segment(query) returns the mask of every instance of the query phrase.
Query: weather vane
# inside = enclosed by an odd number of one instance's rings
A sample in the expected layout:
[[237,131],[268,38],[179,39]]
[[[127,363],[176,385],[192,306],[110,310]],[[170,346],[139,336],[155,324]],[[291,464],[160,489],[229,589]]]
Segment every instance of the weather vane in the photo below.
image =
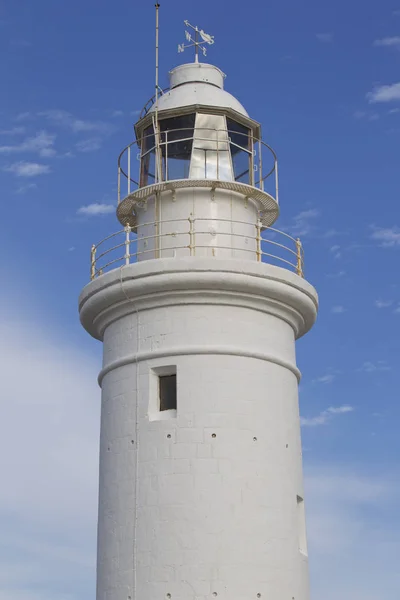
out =
[[[178,44],[178,52],[184,52],[185,49],[191,47],[195,46],[195,62],[199,62],[198,61],[199,48],[206,57],[207,51],[205,44],[209,44],[210,45],[214,44],[214,36],[207,34],[202,30],[199,30],[197,26],[192,26],[187,19],[186,21],[185,19],[184,24],[195,32],[194,39],[190,31],[185,31],[186,40],[192,43],[186,44]],[[200,35],[201,41],[198,40]]]

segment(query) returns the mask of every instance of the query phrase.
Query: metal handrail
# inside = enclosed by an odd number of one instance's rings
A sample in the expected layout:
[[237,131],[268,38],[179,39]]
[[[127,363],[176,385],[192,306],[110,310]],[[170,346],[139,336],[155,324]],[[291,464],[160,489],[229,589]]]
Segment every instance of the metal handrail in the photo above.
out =
[[[238,220],[207,218],[195,218],[191,215],[186,219],[173,219],[143,223],[137,226],[137,236],[129,224],[123,229],[106,237],[91,248],[91,280],[102,274],[116,263],[121,262],[126,265],[133,263],[139,260],[142,255],[153,253],[158,257],[162,257],[163,253],[169,253],[188,248],[190,256],[196,256],[196,249],[210,249],[213,257],[216,250],[240,252],[245,252],[253,254],[258,262],[268,262],[272,259],[280,264],[286,265],[298,275],[304,278],[304,251],[300,239],[272,227],[262,230],[262,225],[260,221],[256,224]],[[206,245],[202,239],[202,243],[196,243],[196,235],[225,236],[231,236],[232,241],[244,239],[255,241],[255,249],[232,245]],[[207,230],[203,227],[196,227],[197,222],[201,223],[208,222],[214,226],[217,223],[229,223],[233,225],[243,225],[255,228],[255,235],[251,235],[241,232]],[[181,223],[188,222],[188,228],[181,231],[160,232],[160,225]],[[117,236],[124,236],[124,241],[118,244],[106,247],[100,254],[96,254],[100,246]],[[159,242],[168,237],[177,237],[177,244],[169,247],[159,248]],[[274,236],[279,235],[283,236],[290,241],[292,247],[268,238],[270,232]],[[272,253],[271,247],[290,253],[288,257]],[[158,242],[157,247],[146,249],[145,244],[152,239]],[[114,259],[113,254],[120,248],[125,248],[125,252]],[[102,259],[106,256],[112,259],[103,264]],[[154,226],[155,234],[145,230]],[[183,239],[187,236],[188,244],[182,244]],[[291,256],[295,257],[294,263],[287,259]],[[143,244],[143,248],[138,250],[138,243]],[[146,235],[141,235],[141,230]],[[131,238],[133,232],[135,237]]]
[[[165,156],[161,158],[165,161],[165,174],[160,171],[161,178],[158,177],[157,169],[154,175],[155,183],[169,181],[169,175],[170,171],[168,162],[170,158],[168,150],[169,145],[190,141],[208,141],[216,144],[216,169],[217,175],[216,180],[220,180],[220,149],[219,144],[233,145],[249,155],[249,184],[259,189],[264,190],[265,181],[275,172],[275,198],[278,203],[278,167],[276,154],[272,147],[260,139],[255,138],[251,132],[247,133],[226,129],[186,127],[172,130],[160,131],[157,136],[153,133],[143,136],[132,142],[122,150],[118,158],[118,204],[127,196],[138,189],[147,185],[141,185],[140,179],[141,159],[152,151],[156,153],[156,163],[160,160],[157,156],[160,149],[165,149]],[[264,148],[272,155],[273,163],[270,169],[264,175],[262,155]],[[133,153],[138,162],[137,169],[138,175],[136,179],[132,175],[132,149],[136,146],[138,151]],[[243,146],[231,141],[231,136],[242,136],[244,142]],[[127,182],[127,193],[121,193],[121,183],[125,178]],[[145,143],[149,139],[154,140],[152,147],[148,149]],[[207,136],[206,132],[216,132],[216,139]],[[258,172],[258,179],[254,182],[254,171]],[[122,164],[126,159],[128,163],[127,169]],[[178,132],[187,132],[177,138]],[[189,129],[193,131],[190,136],[186,135]],[[131,184],[137,187],[132,189]],[[256,160],[258,151],[258,162]]]

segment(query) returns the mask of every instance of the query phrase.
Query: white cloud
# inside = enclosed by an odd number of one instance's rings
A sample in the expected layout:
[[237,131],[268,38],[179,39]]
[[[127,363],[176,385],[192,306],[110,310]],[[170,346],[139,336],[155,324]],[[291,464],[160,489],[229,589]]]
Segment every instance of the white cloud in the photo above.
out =
[[391,367],[387,365],[386,361],[384,361],[380,360],[375,363],[373,363],[369,361],[364,362],[362,366],[358,371],[367,372],[387,371],[391,371]]
[[388,301],[378,299],[378,300],[375,301],[375,306],[380,309],[383,308],[390,307],[393,303],[393,301],[391,300],[386,300]]
[[113,205],[101,203],[93,203],[85,206],[81,206],[77,211],[77,214],[80,215],[91,216],[95,216],[113,213],[115,210],[115,206]]
[[380,117],[378,113],[369,112],[367,111],[362,111],[358,110],[353,113],[354,118],[359,119],[364,119],[368,121],[375,121],[379,119],[380,119]]
[[305,472],[305,500],[307,515],[308,546],[310,558],[312,598],[328,600],[381,600],[396,596],[399,587],[398,574],[398,557],[400,553],[400,529],[397,511],[400,499],[399,476],[396,472],[376,475],[372,472],[362,472],[360,468],[328,464],[306,467]]
[[345,312],[347,310],[341,305],[336,305],[332,307],[331,312],[335,314],[341,314]]
[[20,144],[4,146],[0,146],[0,153],[2,154],[23,153],[28,152],[38,153],[42,157],[49,157],[55,155],[54,143],[56,138],[55,134],[50,134],[44,130],[39,132],[34,136],[26,139],[22,142]]
[[335,375],[331,373],[332,374],[327,374],[313,380],[313,383],[318,383],[329,384],[333,382],[335,378]]
[[339,259],[341,257],[341,253],[340,251],[341,247],[337,244],[330,247],[330,251],[335,259]]
[[376,39],[373,44],[374,46],[391,47],[400,47],[400,36],[395,36],[393,37],[387,37],[379,39]]
[[324,425],[326,425],[334,416],[349,413],[354,411],[353,407],[348,405],[344,405],[339,407],[330,407],[317,415],[313,417],[301,417],[300,420],[302,427],[314,427]]
[[42,111],[37,115],[45,118],[51,122],[65,128],[70,129],[73,133],[92,132],[96,132],[100,134],[111,134],[116,129],[111,125],[103,121],[92,121],[79,119],[75,117],[70,113],[64,110],[54,109],[52,110]]
[[327,277],[332,278],[338,278],[342,277],[346,275],[346,271],[342,270],[335,273],[331,273],[326,275]]
[[32,162],[20,161],[21,162],[14,163],[4,168],[4,171],[10,172],[14,174],[19,177],[34,177],[39,175],[51,173],[51,168],[47,165]]
[[325,32],[327,33],[317,33],[316,36],[317,40],[323,43],[329,43],[333,42],[333,33]]
[[375,87],[372,91],[367,93],[366,97],[370,103],[378,103],[396,101],[400,100],[400,82],[389,85],[384,85]]
[[15,118],[16,121],[22,121],[30,119],[32,116],[33,115],[29,112],[21,112],[23,113],[19,113]]
[[345,234],[343,233],[345,232],[334,229],[330,229],[324,233],[322,237],[327,239],[339,236]]
[[113,111],[112,111],[111,115],[113,118],[117,118],[125,116],[122,110],[115,110]]
[[320,215],[319,211],[315,209],[308,209],[299,213],[293,218],[292,223],[288,228],[293,236],[302,236],[306,235],[311,232],[314,227],[314,223],[316,218]]
[[24,194],[28,192],[30,190],[36,189],[37,188],[37,184],[35,183],[28,183],[18,187],[15,192],[17,194]]
[[[95,544],[97,501],[97,475],[100,393],[96,381],[97,365],[77,347],[71,347],[64,341],[68,336],[63,332],[46,332],[44,314],[31,314],[27,304],[14,312],[9,306],[1,313],[5,317],[0,317],[0,357],[3,369],[0,405],[0,468],[2,475],[2,492],[0,498],[0,600],[74,600],[85,597],[94,597],[95,569]],[[27,321],[21,321],[21,315],[27,315]]]
[[0,130],[0,135],[8,135],[10,136],[21,135],[25,133],[25,128],[23,127],[13,127],[10,129]]
[[373,227],[373,230],[371,236],[372,239],[378,241],[382,247],[392,247],[400,245],[400,228],[396,226],[385,228]]
[[98,138],[88,138],[90,139],[83,140],[77,143],[76,144],[76,149],[80,152],[90,152],[95,151],[101,148],[101,140]]

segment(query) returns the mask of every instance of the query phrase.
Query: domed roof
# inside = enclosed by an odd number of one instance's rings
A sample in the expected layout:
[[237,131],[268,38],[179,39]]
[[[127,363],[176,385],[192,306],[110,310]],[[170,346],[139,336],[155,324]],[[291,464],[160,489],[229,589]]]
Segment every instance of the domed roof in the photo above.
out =
[[[223,81],[225,76],[220,69],[212,65],[201,63],[189,63],[177,67],[170,72],[170,90],[158,97],[158,110],[161,111],[185,106],[198,105],[222,108],[230,108],[247,117],[248,113],[237,99],[223,89]],[[149,112],[155,111],[155,105],[153,105]]]

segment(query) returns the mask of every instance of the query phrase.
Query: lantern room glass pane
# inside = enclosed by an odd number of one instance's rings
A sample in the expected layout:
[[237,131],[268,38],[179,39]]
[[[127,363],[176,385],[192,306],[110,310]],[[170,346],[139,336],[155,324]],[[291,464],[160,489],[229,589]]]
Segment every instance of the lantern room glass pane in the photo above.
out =
[[252,142],[249,128],[227,117],[228,134],[230,139],[230,150],[232,159],[234,175],[234,180],[243,183],[252,184]]
[[195,113],[159,120],[160,136],[160,145],[162,161],[162,176],[164,180],[186,179],[189,177],[190,161],[192,152],[195,117]]
[[155,183],[156,164],[155,155],[155,138],[152,124],[144,130],[141,145],[141,159],[140,182],[141,187]]
[[190,179],[214,179],[219,180],[232,181],[233,177],[233,171],[225,117],[220,115],[204,114],[200,113],[196,115],[196,125],[194,135],[194,140],[190,173]]

